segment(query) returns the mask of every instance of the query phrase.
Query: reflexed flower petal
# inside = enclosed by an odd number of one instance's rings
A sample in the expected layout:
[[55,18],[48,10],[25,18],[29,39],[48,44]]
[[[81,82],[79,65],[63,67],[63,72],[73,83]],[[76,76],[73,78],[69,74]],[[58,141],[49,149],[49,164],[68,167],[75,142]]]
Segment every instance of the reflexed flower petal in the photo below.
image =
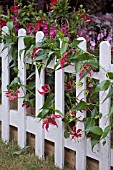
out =
[[39,93],[41,94],[45,94],[50,92],[50,86],[48,84],[44,84],[46,85],[42,86],[42,89],[43,91],[38,90]]

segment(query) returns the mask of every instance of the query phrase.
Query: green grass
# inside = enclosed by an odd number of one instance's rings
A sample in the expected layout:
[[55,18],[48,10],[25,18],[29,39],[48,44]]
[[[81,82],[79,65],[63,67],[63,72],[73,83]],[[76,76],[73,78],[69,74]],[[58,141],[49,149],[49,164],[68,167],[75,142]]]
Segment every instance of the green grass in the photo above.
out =
[[[49,157],[45,157],[47,158],[43,161],[39,160],[37,156],[36,157],[32,148],[28,147],[26,149],[22,150],[19,149],[18,145],[14,142],[13,141],[8,143],[7,145],[0,140],[0,170],[59,170],[59,168],[55,167],[53,162],[53,158]],[[70,170],[70,168],[64,168],[64,170]]]

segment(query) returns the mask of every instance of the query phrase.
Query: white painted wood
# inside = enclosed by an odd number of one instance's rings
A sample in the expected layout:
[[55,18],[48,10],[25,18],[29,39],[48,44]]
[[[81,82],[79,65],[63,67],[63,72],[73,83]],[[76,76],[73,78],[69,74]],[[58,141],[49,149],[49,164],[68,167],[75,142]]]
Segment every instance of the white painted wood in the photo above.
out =
[[36,118],[29,116],[27,116],[26,129],[26,131],[35,135],[37,135],[37,127],[38,123],[36,119]]
[[[9,124],[18,128],[18,144],[22,149],[26,144],[26,132],[34,134],[36,139],[35,142],[35,151],[36,155],[38,155],[40,159],[44,159],[44,139],[50,140],[55,143],[55,165],[61,168],[65,167],[64,166],[64,147],[66,147],[75,151],[76,151],[76,170],[86,170],[86,156],[90,157],[94,159],[99,160],[99,170],[110,170],[110,166],[113,166],[113,153],[113,149],[110,149],[110,134],[108,135],[107,142],[104,147],[101,140],[100,145],[96,145],[92,153],[90,141],[84,137],[84,133],[82,138],[76,140],[76,141],[68,139],[64,139],[64,125],[61,119],[57,120],[58,128],[54,126],[50,125],[49,132],[46,132],[42,127],[42,121],[39,122],[39,119],[28,116],[26,116],[26,110],[22,107],[23,99],[21,98],[18,99],[18,111],[13,110],[9,110],[9,100],[5,96],[5,91],[7,91],[6,87],[9,83],[9,77],[8,58],[6,58],[8,52],[8,48],[0,55],[2,58],[2,105],[0,105],[0,119],[2,122],[2,138],[5,142],[9,140]],[[55,72],[55,108],[59,110],[64,114],[64,72],[75,73],[74,66],[69,66],[63,70],[59,70]],[[19,35],[18,48],[18,64],[19,72],[18,76],[19,76],[23,85],[27,84],[26,83],[26,71],[24,61],[24,55],[19,56],[19,51],[24,48],[23,36],[25,36],[27,32],[23,29],[20,29],[18,35]],[[40,78],[38,73],[37,66],[36,68],[36,101],[35,106],[36,112],[36,116],[39,114],[40,110],[44,103],[44,95],[40,95],[37,90],[41,90],[41,86],[45,84],[45,73],[44,68],[42,68]],[[100,46],[100,65],[108,71],[113,71],[113,66],[110,61],[111,55],[111,51],[110,46],[108,42],[102,42]],[[106,121],[106,115],[108,112],[110,104],[110,98],[102,104],[100,102],[100,110],[103,114],[103,116],[99,123],[100,123],[100,127],[104,128],[109,124],[109,120]],[[102,69],[97,73],[92,73],[92,77],[96,79],[101,81],[106,79],[105,73]],[[83,87],[76,87],[76,95],[78,96],[79,93],[86,88],[86,81],[85,77],[82,81],[83,83]],[[43,32],[39,31],[36,36],[36,43],[42,40],[44,36]],[[86,42],[85,40],[78,46],[86,52]],[[84,124],[78,121],[77,125],[77,129],[80,128],[84,131]],[[85,117],[86,113],[77,112],[77,117],[81,116],[81,119]],[[20,92],[19,97],[21,97],[24,95],[25,89],[20,88]],[[84,93],[79,94],[79,100],[82,99],[86,100]],[[48,68],[53,68],[55,63],[54,59],[49,65]],[[76,81],[79,82],[79,76],[76,72]],[[2,28],[8,33],[7,27]],[[100,94],[100,100],[103,94],[102,91]],[[104,95],[105,97],[107,93],[105,91]],[[27,59],[26,62],[31,63]]]
[[112,157],[111,161],[111,165],[113,168],[113,149],[111,149],[111,159]]
[[[18,103],[18,111],[19,115],[18,116],[20,123],[19,122],[18,133],[18,143],[21,148],[25,147],[26,143],[26,111],[25,107],[22,107],[23,102],[23,98],[22,98],[25,94],[26,92],[24,86],[19,89],[20,91],[20,93],[18,95],[19,98]],[[26,85],[26,66],[24,62],[24,52],[23,52],[20,57],[20,50],[21,50],[25,48],[24,41],[24,37],[26,36],[26,32],[25,29],[20,29],[18,32],[18,38],[19,36],[18,41],[18,67],[19,71],[18,73],[18,77],[20,77],[21,84]]]
[[[56,135],[55,150],[55,165],[61,168],[65,167],[64,166],[64,126],[63,122],[60,119],[56,122],[58,123],[58,127]],[[62,69],[55,71],[55,109],[60,110],[64,115],[64,70]],[[56,114],[58,114],[57,112]]]
[[[8,143],[9,139],[9,124],[10,120],[9,115],[9,98],[7,98],[5,94],[7,90],[7,86],[9,83],[9,68],[8,55],[7,57],[8,53],[8,48],[7,48],[1,53],[2,59],[2,111],[3,109],[2,116],[2,139],[3,141],[7,141]],[[9,31],[7,26],[6,26],[2,28],[3,34],[9,34]],[[2,43],[2,48],[4,47],[4,43]]]
[[[77,126],[76,124],[77,129],[82,129],[83,132],[82,137],[78,138],[76,141],[76,170],[86,170],[86,153],[87,149],[86,151],[87,145],[85,135],[84,133],[85,127],[84,123],[78,122],[77,121]],[[80,87],[76,86],[76,98],[77,96],[80,101],[81,99],[85,101],[86,100],[86,96],[84,94],[84,89],[86,89],[86,78],[84,78],[80,81],[83,83],[83,86]],[[86,51],[86,40],[82,38],[79,38],[79,40],[83,40],[84,41],[79,44],[79,48],[80,48],[85,51]],[[86,113],[85,111],[82,113],[78,111],[76,115],[78,116],[76,117],[80,117],[81,120],[86,117]],[[79,82],[80,79],[79,74],[78,72],[76,75],[76,82]]]
[[87,139],[87,156],[91,158],[99,161],[99,144],[96,145],[92,151],[91,144],[91,143],[90,139]]
[[76,143],[73,139],[72,141],[71,138],[67,138],[69,139],[64,139],[64,147],[70,149],[74,151],[76,151]]
[[[44,102],[44,95],[39,94],[38,91],[39,90],[43,90],[40,88],[44,85],[45,81],[45,71],[43,67],[39,76],[38,70],[36,65],[36,104],[35,102],[36,106],[36,117],[40,111],[40,108],[43,106]],[[36,156],[37,154],[39,158],[42,159],[44,158],[44,131],[42,127],[42,125],[43,121],[39,121],[38,117],[37,119],[37,123],[38,121],[37,127],[37,131],[35,143],[35,150]],[[36,43],[42,41],[42,40],[44,37],[44,36],[43,32],[39,31],[38,33],[37,31],[36,38]]]
[[19,115],[18,111],[16,110],[10,110],[10,125],[11,125],[18,128],[20,124]]
[[[100,159],[99,164],[99,170],[101,170],[105,169],[106,170],[110,170],[111,161],[110,146],[110,132],[108,135],[108,138],[106,139],[106,143],[103,147],[102,141],[103,143],[103,139],[100,143],[100,156],[99,161]],[[100,113],[102,113],[102,117],[99,121],[99,123],[100,127],[104,130],[106,126],[108,126],[110,122],[109,118],[108,120],[106,116],[108,114],[110,106],[110,98],[108,99],[103,103],[102,102],[102,98],[103,100],[106,96],[108,92],[109,91],[103,92],[103,91],[99,93],[100,103]],[[107,42],[102,42],[100,45],[100,66],[104,68],[107,71],[111,71],[111,63],[110,65],[111,61],[111,48],[109,43]],[[100,67],[100,72],[104,74],[104,77],[100,78],[100,82],[106,79],[105,71],[101,68]]]

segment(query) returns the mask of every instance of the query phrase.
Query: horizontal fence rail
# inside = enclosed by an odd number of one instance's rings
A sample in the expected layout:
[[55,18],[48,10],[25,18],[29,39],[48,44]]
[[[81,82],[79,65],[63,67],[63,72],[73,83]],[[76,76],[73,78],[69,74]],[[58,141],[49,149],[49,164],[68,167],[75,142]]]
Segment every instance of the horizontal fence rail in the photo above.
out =
[[[76,170],[86,170],[86,160],[87,156],[94,159],[99,161],[99,170],[110,170],[110,167],[113,166],[113,151],[110,147],[110,136],[108,137],[105,145],[103,147],[102,141],[94,148],[93,152],[91,148],[90,140],[82,136],[82,138],[76,140],[76,142],[73,140],[64,138],[64,124],[62,120],[58,120],[58,128],[53,127],[55,126],[50,125],[49,132],[42,128],[42,121],[39,122],[39,119],[26,115],[26,109],[22,106],[23,100],[22,95],[23,97],[23,89],[19,88],[20,92],[18,102],[18,110],[10,109],[9,105],[9,101],[5,94],[7,90],[7,85],[9,84],[10,76],[9,65],[7,56],[8,52],[8,49],[5,49],[0,56],[2,60],[2,103],[0,106],[0,120],[2,123],[2,139],[8,142],[10,134],[10,125],[16,127],[18,130],[18,143],[21,148],[25,147],[26,143],[26,134],[27,132],[31,133],[35,135],[35,151],[36,155],[38,155],[40,159],[44,159],[44,143],[45,139],[50,140],[48,141],[54,142],[55,146],[54,154],[55,158],[55,165],[61,168],[65,167],[64,166],[64,148],[70,149],[76,152]],[[74,66],[69,66],[64,69],[62,69],[55,71],[55,109],[60,110],[64,115],[64,78],[65,72],[72,73],[76,74],[76,81],[79,81],[79,75],[75,71]],[[24,53],[22,53],[20,58],[20,50],[25,48],[23,37],[26,36],[26,32],[23,28],[18,31],[19,40],[18,38],[18,71],[19,69],[18,75],[20,78],[22,83],[26,86],[26,66],[24,60]],[[44,102],[44,95],[40,95],[37,90],[41,88],[45,83],[45,72],[44,68],[42,68],[40,77],[36,66],[35,71],[36,75],[35,82],[35,97],[36,95],[35,104],[35,116],[37,116],[41,107],[43,106]],[[100,65],[108,71],[111,72],[113,67],[111,63],[111,48],[108,42],[105,41],[100,44],[100,50],[99,59]],[[110,105],[110,99],[108,99],[103,103],[100,102],[100,112],[103,116],[98,125],[103,129],[109,125],[109,121],[106,122],[106,113],[108,112]],[[101,81],[107,79],[104,72],[101,68],[98,72],[93,72],[91,77]],[[83,86],[81,87],[76,87],[76,95],[78,96],[79,93],[86,88],[86,78],[82,78]],[[44,37],[43,32],[39,31],[36,35],[36,43],[41,41]],[[86,52],[87,45],[86,41],[82,37],[83,41],[78,46]],[[77,127],[84,131],[85,127],[81,122],[77,123]],[[55,60],[53,60],[48,66],[48,68],[54,68]],[[84,93],[79,94],[79,99],[85,98],[83,99],[86,100]],[[100,100],[103,95],[106,96],[106,92],[100,92],[99,96]],[[9,33],[8,28],[3,26],[3,32]],[[86,117],[86,113],[84,112],[81,117],[82,119]],[[4,46],[3,41],[0,45],[1,50]],[[79,117],[81,113],[77,112],[77,117]]]

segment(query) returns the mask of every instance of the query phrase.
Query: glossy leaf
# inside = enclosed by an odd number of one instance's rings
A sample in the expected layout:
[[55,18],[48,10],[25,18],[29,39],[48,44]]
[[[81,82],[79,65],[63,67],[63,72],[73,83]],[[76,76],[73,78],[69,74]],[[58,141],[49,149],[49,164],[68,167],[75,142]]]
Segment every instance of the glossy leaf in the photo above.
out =
[[109,111],[108,115],[110,118],[113,114],[113,105],[112,105]]
[[100,142],[100,138],[101,136],[94,134],[92,134],[91,141],[91,146],[93,151],[94,146],[98,144]]
[[97,85],[93,92],[94,93],[96,93],[100,91],[106,91],[109,87],[111,83],[109,80],[105,80],[103,81]]
[[106,137],[110,131],[111,130],[111,126],[107,126],[104,130],[104,131],[101,138],[102,139],[106,138]]
[[108,94],[107,95],[103,101],[103,102],[107,99],[113,96],[113,88],[112,86],[109,90]]
[[13,27],[14,27],[13,22],[7,22],[7,24],[6,24],[10,31],[12,31]]
[[106,77],[107,77],[112,80],[113,80],[113,73],[112,72],[108,72],[106,75]]
[[88,108],[87,102],[83,101],[80,101],[74,108],[74,110],[86,110],[84,109]]
[[87,127],[86,132],[88,131],[94,133],[92,134],[101,135],[103,134],[103,130],[98,126],[93,126],[88,128]]

